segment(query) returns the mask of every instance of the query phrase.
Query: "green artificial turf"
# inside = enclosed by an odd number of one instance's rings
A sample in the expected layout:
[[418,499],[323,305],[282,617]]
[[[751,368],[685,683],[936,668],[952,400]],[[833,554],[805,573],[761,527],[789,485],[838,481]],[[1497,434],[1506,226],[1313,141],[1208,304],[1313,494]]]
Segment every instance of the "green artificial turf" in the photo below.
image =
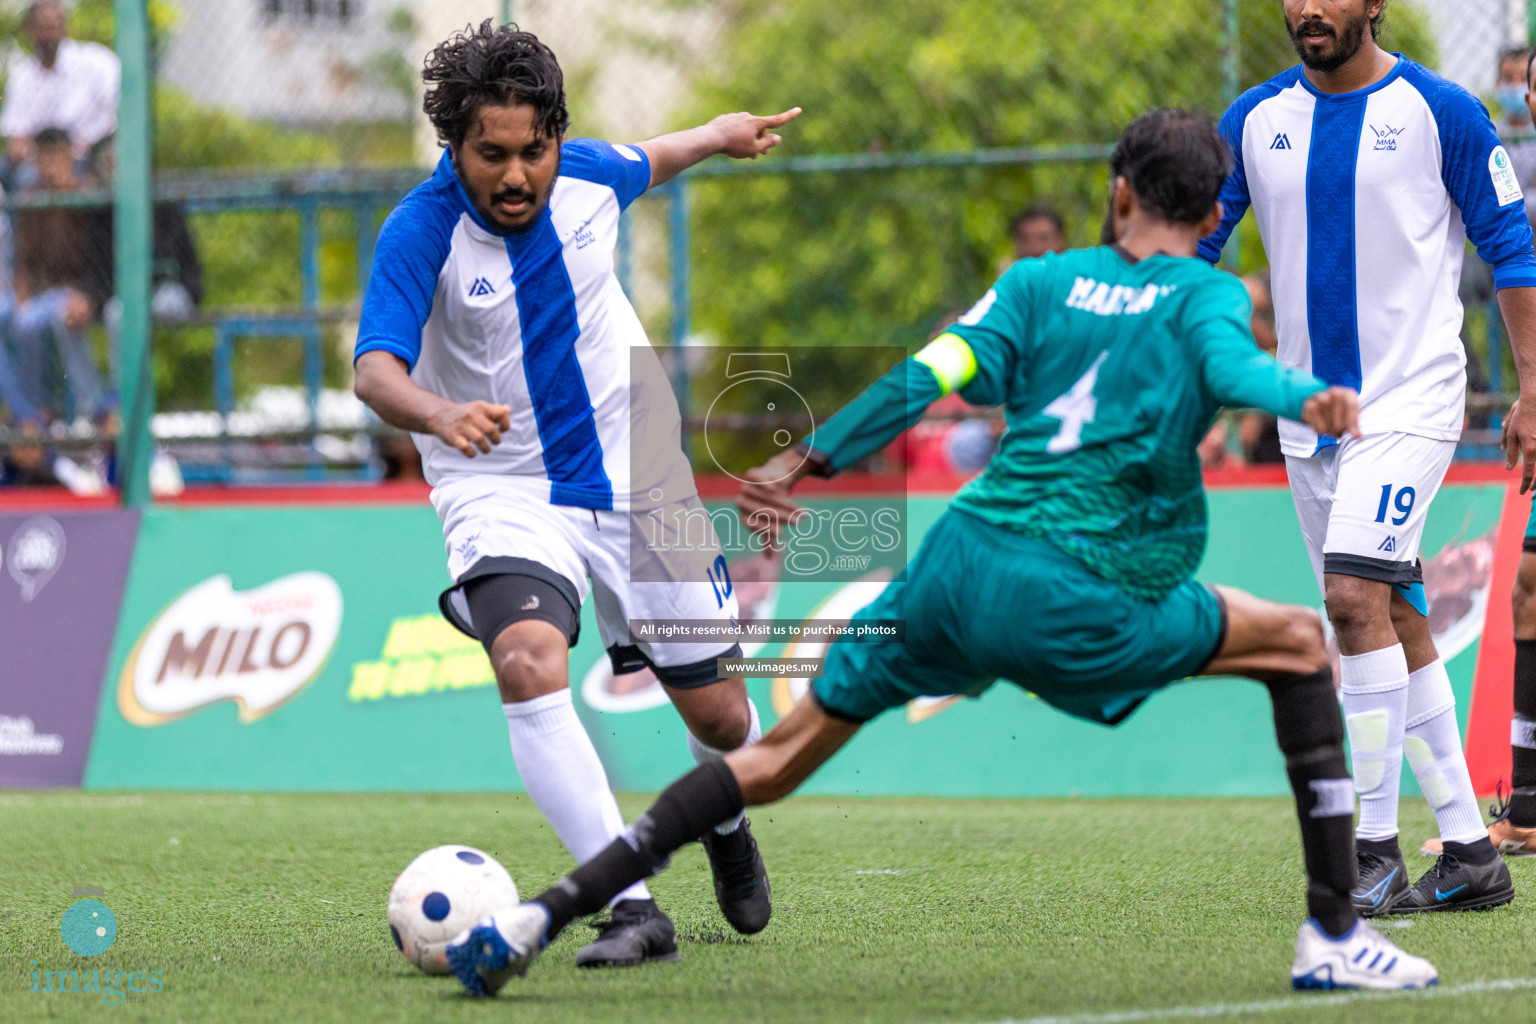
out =
[[[1521,892],[1513,906],[1486,913],[1425,915],[1386,934],[1440,967],[1442,991],[1335,1002],[1290,992],[1287,975],[1304,903],[1296,830],[1288,802],[1273,800],[1055,800],[799,799],[755,813],[754,824],[774,879],[775,919],[763,934],[746,940],[728,932],[713,904],[707,867],[697,846],[682,851],[652,887],[679,927],[683,962],[620,971],[578,972],[572,958],[590,932],[578,923],[497,1000],[470,1001],[452,980],[421,975],[395,951],[383,909],[392,879],[421,849],[456,841],[492,851],[532,895],[569,867],[565,853],[525,796],[255,795],[16,793],[0,795],[0,1020],[255,1021],[791,1022],[804,1020],[978,1022],[1175,1008],[1277,1002],[1255,1018],[1233,1006],[1207,1019],[1307,1021],[1523,1019],[1536,995],[1536,859],[1509,862]],[[109,1008],[96,995],[34,993],[33,971],[159,971],[163,990]],[[120,926],[116,944],[94,959],[76,956],[62,942],[58,924],[78,885],[101,885]],[[1421,803],[1404,801],[1404,841],[1414,849],[1433,824]],[[646,806],[639,797],[622,800],[627,817]],[[1513,989],[1467,989],[1487,981],[1513,982]],[[1415,875],[1431,862],[1409,854]]]

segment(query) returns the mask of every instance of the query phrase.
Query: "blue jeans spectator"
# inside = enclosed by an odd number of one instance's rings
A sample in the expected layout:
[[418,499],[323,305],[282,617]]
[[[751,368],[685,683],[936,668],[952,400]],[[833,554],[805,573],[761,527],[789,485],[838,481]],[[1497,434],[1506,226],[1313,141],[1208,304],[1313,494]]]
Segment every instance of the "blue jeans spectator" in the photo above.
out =
[[9,347],[24,409],[51,411],[55,416],[67,420],[83,415],[98,418],[113,410],[112,397],[104,387],[85,331],[68,325],[65,312],[73,290],[59,286],[6,310],[0,318],[0,331]]
[[[4,405],[9,415],[9,422],[13,425],[30,423],[35,425],[39,423],[39,411],[28,394],[28,389],[24,388],[8,343],[0,331],[0,404]],[[0,317],[9,320],[9,308]]]

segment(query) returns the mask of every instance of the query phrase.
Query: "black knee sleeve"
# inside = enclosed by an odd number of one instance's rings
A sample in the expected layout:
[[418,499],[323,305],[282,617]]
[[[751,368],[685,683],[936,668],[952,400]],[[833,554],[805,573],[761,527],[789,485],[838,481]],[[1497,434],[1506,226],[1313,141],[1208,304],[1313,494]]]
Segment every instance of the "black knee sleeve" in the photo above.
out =
[[575,645],[580,623],[579,604],[567,590],[570,585],[560,586],[548,578],[518,573],[502,573],[474,578],[462,585],[475,635],[489,655],[498,636],[508,627],[518,622],[531,619],[548,622],[563,633],[569,646]]
[[1276,735],[1280,750],[1289,758],[1293,755],[1302,756],[1323,747],[1337,747],[1341,765],[1343,761],[1344,726],[1330,670],[1325,669],[1311,675],[1286,677],[1268,684],[1272,702]]
[[1353,839],[1354,792],[1344,752],[1344,727],[1329,668],[1309,675],[1289,677],[1269,683],[1277,740],[1286,760],[1287,774],[1293,791],[1301,831],[1308,882],[1308,910],[1331,934],[1343,934],[1356,917],[1349,891],[1355,887],[1357,869]]
[[1516,651],[1514,666],[1514,710],[1516,715],[1531,721],[1536,721],[1536,640],[1515,640]]

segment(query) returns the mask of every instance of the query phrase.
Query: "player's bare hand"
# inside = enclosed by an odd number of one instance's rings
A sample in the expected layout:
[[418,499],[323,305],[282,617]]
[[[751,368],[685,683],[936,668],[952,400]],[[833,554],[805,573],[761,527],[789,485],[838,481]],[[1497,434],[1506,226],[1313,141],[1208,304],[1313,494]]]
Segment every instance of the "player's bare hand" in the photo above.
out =
[[795,107],[777,115],[759,116],[744,112],[729,113],[717,116],[710,121],[708,126],[719,134],[721,139],[720,152],[730,157],[756,159],[778,145],[782,140],[775,130],[801,114],[801,108]]
[[770,551],[778,545],[782,528],[804,510],[788,497],[793,487],[810,469],[810,463],[799,450],[791,449],[780,453],[761,466],[745,471],[745,480],[735,502],[743,521],[752,532],[766,534],[765,549]]
[[489,453],[493,446],[500,443],[503,431],[510,429],[510,406],[481,401],[448,405],[428,418],[429,431],[440,440],[456,449],[467,458],[473,458],[477,453]]
[[1523,404],[1519,399],[1513,405],[1503,425],[1501,444],[1505,451],[1507,468],[1513,469],[1518,462],[1521,466],[1521,484],[1520,493],[1524,494],[1532,488],[1533,480],[1536,476],[1536,402]]
[[1359,394],[1350,388],[1332,387],[1313,395],[1304,402],[1301,414],[1302,421],[1320,435],[1326,435],[1341,438],[1346,436],[1358,438],[1362,436],[1359,421]]

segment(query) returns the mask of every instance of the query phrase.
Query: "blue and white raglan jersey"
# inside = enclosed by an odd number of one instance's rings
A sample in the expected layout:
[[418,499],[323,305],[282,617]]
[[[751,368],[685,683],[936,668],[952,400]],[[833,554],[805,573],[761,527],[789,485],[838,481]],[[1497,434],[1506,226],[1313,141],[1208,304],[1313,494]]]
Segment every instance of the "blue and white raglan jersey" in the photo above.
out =
[[[1498,288],[1536,286],[1536,255],[1519,183],[1487,112],[1468,91],[1401,57],[1384,80],[1358,92],[1325,95],[1307,82],[1299,66],[1246,93],[1227,111],[1220,125],[1236,156],[1236,166],[1221,195],[1226,212],[1220,229],[1201,245],[1201,255],[1214,263],[1235,225],[1251,205],[1270,261],[1280,360],[1331,383],[1360,390],[1365,433],[1400,432],[1453,441],[1462,432],[1466,360],[1459,336],[1464,312],[1456,292],[1467,238],[1494,269]],[[1281,421],[1282,447],[1289,456],[1311,456],[1320,439],[1301,423]]]
[[428,482],[435,487],[466,478],[492,475],[552,504],[594,509],[649,508],[696,494],[690,466],[680,448],[680,413],[669,382],[613,269],[620,214],[650,186],[648,157],[639,148],[578,138],[561,145],[561,167],[547,208],[534,225],[520,234],[494,231],[476,214],[446,151],[431,178],[407,195],[381,226],[354,354],[386,350],[405,361],[419,386],[456,402],[481,400],[510,406],[511,427],[490,453],[469,458],[429,434],[414,434]]

